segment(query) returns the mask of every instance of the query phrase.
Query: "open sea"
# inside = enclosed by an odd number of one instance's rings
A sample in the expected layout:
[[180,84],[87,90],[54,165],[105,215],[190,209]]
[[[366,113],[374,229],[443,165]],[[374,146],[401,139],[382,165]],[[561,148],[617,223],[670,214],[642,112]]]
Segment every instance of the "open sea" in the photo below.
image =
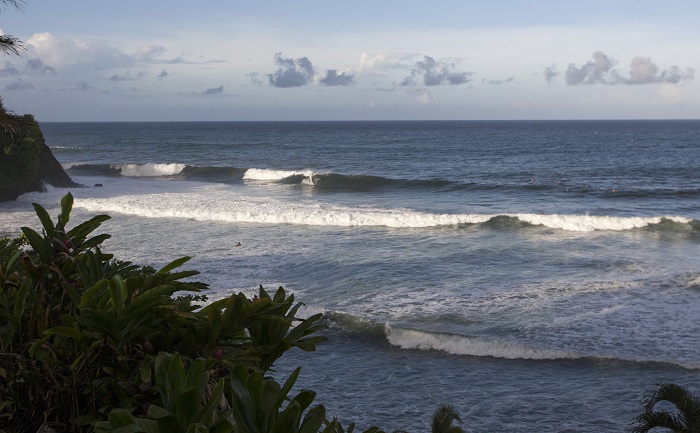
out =
[[[305,304],[306,313],[325,312],[329,339],[314,354],[291,350],[276,367],[280,379],[300,365],[299,387],[314,389],[331,416],[364,429],[374,424],[387,431],[428,432],[431,414],[440,403],[454,404],[469,432],[624,432],[641,409],[643,394],[660,381],[673,381],[700,395],[700,121],[435,121],[427,122],[309,122],[41,123],[46,142],[74,180],[88,187],[71,190],[76,198],[72,223],[103,212],[113,216],[101,229],[113,235],[103,249],[140,264],[163,265],[185,254],[194,257],[185,268],[201,270],[200,280],[209,284],[212,301],[238,290],[252,295],[260,284],[272,290],[281,284]],[[64,188],[23,195],[16,202],[0,203],[0,235],[18,234],[22,225],[40,227],[30,203],[41,202],[55,219]]]

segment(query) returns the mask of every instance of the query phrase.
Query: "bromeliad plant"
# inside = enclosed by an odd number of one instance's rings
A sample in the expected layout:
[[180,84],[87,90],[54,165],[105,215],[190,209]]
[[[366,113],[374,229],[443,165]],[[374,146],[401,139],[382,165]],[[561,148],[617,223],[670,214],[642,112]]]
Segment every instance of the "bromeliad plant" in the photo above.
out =
[[[286,395],[293,380],[281,387],[263,376],[286,351],[294,347],[311,352],[325,337],[319,335],[321,314],[302,319],[296,317],[300,305],[280,287],[272,297],[260,286],[259,295],[250,300],[241,292],[203,307],[194,304],[207,284],[191,281],[198,271],[176,271],[190,259],[180,258],[158,270],[116,260],[99,247],[110,235],[92,235],[109,216],[100,214],[68,230],[73,199],[70,193],[61,200],[61,211],[55,224],[42,206],[33,204],[43,228],[41,233],[23,226],[21,238],[0,241],[0,432],[36,432],[40,427],[68,431],[264,432],[258,426],[278,425],[275,431],[317,431],[323,423],[324,431],[343,432],[338,421],[327,421],[321,405],[307,412],[297,430],[285,430],[279,420],[291,415],[300,421],[311,395],[303,393],[291,400]],[[266,390],[278,389],[273,406],[268,407],[269,400],[246,398],[258,394],[260,382]],[[243,413],[265,413],[249,426]]]

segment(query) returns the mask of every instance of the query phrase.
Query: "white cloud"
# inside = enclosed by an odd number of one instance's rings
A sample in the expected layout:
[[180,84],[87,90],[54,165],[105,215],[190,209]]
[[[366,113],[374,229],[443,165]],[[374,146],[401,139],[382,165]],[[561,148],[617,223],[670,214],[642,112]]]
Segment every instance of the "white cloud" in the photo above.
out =
[[79,68],[95,68],[106,69],[120,67],[127,67],[135,63],[132,58],[118,49],[105,42],[89,42],[78,39],[59,39],[48,33],[38,33],[29,38],[26,42],[31,52],[35,54],[47,64],[62,72],[66,69]]

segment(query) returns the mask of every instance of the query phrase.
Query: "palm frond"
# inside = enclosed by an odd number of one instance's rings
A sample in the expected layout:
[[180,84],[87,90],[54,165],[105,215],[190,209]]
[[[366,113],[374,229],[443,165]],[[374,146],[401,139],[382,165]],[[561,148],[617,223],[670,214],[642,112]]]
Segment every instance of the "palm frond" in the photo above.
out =
[[[672,432],[683,433],[700,431],[700,398],[695,397],[685,387],[672,383],[660,382],[643,402],[643,412],[633,420],[632,424],[637,424],[631,429],[631,433],[646,433],[653,429],[658,427],[670,429]],[[676,407],[676,412],[655,409],[658,403],[667,403]]]
[[686,432],[686,424],[677,415],[666,411],[645,411],[633,420],[637,425],[631,429],[631,433],[646,433],[655,428],[665,428],[669,429],[673,432]]
[[[13,7],[18,10],[22,10],[23,7],[26,2],[23,0],[0,0],[0,5]],[[0,10],[2,9],[1,7]]]
[[2,35],[0,38],[0,51],[6,54],[20,55],[22,51],[26,51],[27,49],[23,42],[18,39],[13,37],[9,35]]
[[461,433],[465,431],[460,427],[451,425],[455,421],[462,422],[458,412],[452,405],[445,404],[438,407],[433,415],[432,422],[432,433]]

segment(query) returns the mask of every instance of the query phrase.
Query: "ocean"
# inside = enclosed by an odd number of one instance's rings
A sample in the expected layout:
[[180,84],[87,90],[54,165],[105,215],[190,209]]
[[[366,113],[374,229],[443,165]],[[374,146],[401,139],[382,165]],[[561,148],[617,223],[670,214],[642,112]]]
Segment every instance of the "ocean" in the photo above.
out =
[[[304,314],[324,312],[329,340],[312,353],[291,350],[275,368],[280,379],[301,365],[298,387],[313,389],[330,416],[363,429],[375,424],[385,430],[428,431],[431,414],[440,403],[453,404],[470,432],[622,432],[640,411],[642,398],[658,381],[672,381],[700,393],[700,121],[561,121],[41,123],[46,142],[74,180],[87,187],[70,190],[75,197],[73,223],[102,212],[113,216],[101,230],[113,235],[103,249],[140,264],[163,265],[183,255],[193,256],[186,268],[202,271],[197,279],[210,284],[209,300],[240,291],[253,295],[260,284],[271,290],[283,285],[305,304]],[[0,204],[0,235],[18,234],[21,226],[40,227],[30,203],[39,202],[55,217],[64,189],[52,189]]]

